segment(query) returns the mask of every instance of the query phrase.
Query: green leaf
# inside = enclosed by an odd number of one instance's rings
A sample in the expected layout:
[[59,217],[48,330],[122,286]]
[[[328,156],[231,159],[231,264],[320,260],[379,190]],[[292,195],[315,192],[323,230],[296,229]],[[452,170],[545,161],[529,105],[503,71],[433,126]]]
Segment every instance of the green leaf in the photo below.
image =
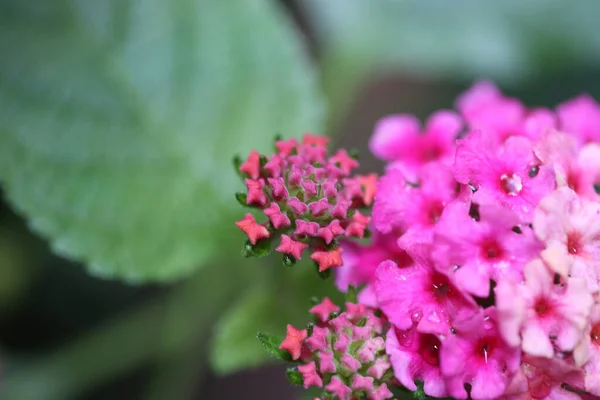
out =
[[245,257],[249,258],[250,257],[255,257],[259,258],[268,256],[271,252],[271,244],[272,238],[267,238],[269,239],[264,239],[259,241],[253,246],[248,239],[245,244],[243,253]]
[[257,338],[267,352],[275,357],[280,360],[289,362],[292,361],[291,355],[286,351],[279,349],[279,347],[284,339],[284,337],[279,335],[271,335],[264,333],[257,333]]
[[[216,328],[212,347],[211,362],[214,370],[221,374],[229,373],[239,369],[257,366],[267,361],[273,356],[279,359],[292,360],[288,353],[277,349],[283,340],[288,323],[297,324],[297,328],[301,328],[301,324],[296,323],[308,320],[308,315],[303,316],[307,309],[302,310],[298,307],[293,307],[288,299],[282,298],[278,299],[275,293],[262,287],[255,287],[240,297],[239,301],[223,317]],[[258,332],[266,332],[279,335],[270,335]]]
[[345,296],[345,301],[348,302],[353,303],[357,303],[358,292],[356,287],[353,284],[349,285]]
[[337,304],[342,304],[343,297],[329,281],[324,281],[315,274],[308,260],[302,260],[293,268],[288,268],[276,262],[268,268],[276,268],[277,279],[268,283],[252,287],[240,297],[236,304],[225,313],[215,328],[211,350],[211,363],[215,372],[222,374],[231,373],[241,369],[255,367],[274,359],[263,347],[257,337],[258,331],[280,336],[276,339],[272,339],[272,348],[278,348],[285,335],[287,323],[299,329],[304,329],[311,317],[308,311],[313,305],[310,297],[315,296],[318,302],[326,295]]
[[231,195],[243,185],[229,164],[233,153],[247,154],[251,148],[267,152],[276,133],[292,136],[308,130],[320,131],[322,109],[313,74],[288,18],[271,1],[155,0],[0,0],[0,73],[0,178],[13,205],[27,218],[33,229],[49,239],[56,253],[85,262],[94,275],[135,281],[170,280],[187,274],[217,254],[227,252],[244,239],[232,223],[239,214],[239,206]]
[[303,377],[301,373],[299,372],[297,368],[288,368],[286,371],[286,375],[288,379],[289,382],[295,385],[299,385],[299,386],[303,385]]

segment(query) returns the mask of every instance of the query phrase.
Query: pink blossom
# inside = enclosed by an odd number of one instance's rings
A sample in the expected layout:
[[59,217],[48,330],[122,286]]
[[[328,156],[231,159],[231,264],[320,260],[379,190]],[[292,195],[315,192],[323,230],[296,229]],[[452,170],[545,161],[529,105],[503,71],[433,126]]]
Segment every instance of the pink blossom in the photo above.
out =
[[600,106],[592,97],[584,94],[561,104],[557,108],[557,112],[559,119],[560,129],[574,136],[580,143],[595,142],[600,142]]
[[490,106],[501,100],[504,96],[499,89],[490,81],[479,81],[474,84],[457,98],[456,105],[457,108],[464,117],[468,120],[473,118],[478,114],[480,110]]
[[528,263],[524,270],[525,280],[524,285],[501,280],[495,290],[499,321],[499,327],[506,341],[514,346],[522,346],[523,350],[531,355],[549,358],[553,357],[556,348],[564,352],[572,351],[582,338],[593,301],[591,294],[587,290],[585,281],[580,278],[568,278],[561,284],[554,284],[554,275],[539,258]]
[[[401,267],[409,265],[412,261],[405,251],[399,248],[397,242],[397,235],[393,233],[387,234],[383,234],[375,233],[370,245],[365,246],[355,242],[345,241],[340,244],[344,250],[344,266],[335,269],[335,283],[339,290],[346,292],[350,283],[356,287],[365,284],[370,284],[375,280],[375,272],[380,263],[386,260],[391,260]],[[359,292],[359,299],[361,303],[376,306],[376,299],[373,291],[370,285],[369,285]]]
[[600,262],[600,203],[592,202],[579,198],[575,192],[568,188],[563,187],[546,196],[539,204],[536,210],[533,224],[534,230],[539,239],[545,242],[546,248],[542,253],[542,257],[553,271],[563,276],[571,275],[585,278],[588,284],[589,289],[595,291],[599,290],[598,281],[598,266]]
[[375,228],[384,233],[388,233],[393,230],[400,229],[408,232],[404,233],[412,238],[419,238],[419,241],[426,241],[430,239],[435,225],[439,220],[446,205],[458,196],[458,184],[454,179],[450,170],[446,165],[437,162],[428,164],[421,169],[417,187],[407,183],[402,172],[394,169],[389,170],[386,175],[381,178],[375,200],[373,211],[373,220]]
[[537,139],[543,132],[556,126],[555,115],[548,109],[539,109],[527,110],[521,102],[515,99],[504,96],[494,84],[488,81],[482,81],[475,84],[458,98],[457,107],[471,130],[480,129],[493,136],[501,142],[514,135],[526,136],[532,139]]
[[561,132],[554,131],[546,134],[535,144],[534,150],[537,157],[546,165],[551,166],[554,170],[556,177],[556,182],[558,187],[568,187],[581,196],[589,199],[599,201],[600,196],[595,189],[600,182],[600,145],[595,143],[589,143],[580,149],[576,139],[571,135]]
[[584,378],[584,389],[593,395],[600,396],[600,303],[593,306],[590,314],[589,323],[586,329],[583,339],[575,350],[573,355],[576,361],[579,365],[583,364]]
[[522,280],[522,269],[529,260],[537,256],[542,248],[541,244],[536,238],[532,230],[525,226],[516,231],[513,229],[519,225],[519,217],[512,211],[492,205],[483,205],[478,208],[478,222],[469,215],[469,204],[457,202],[448,206],[435,230],[432,254],[437,269],[453,277],[453,281],[462,289],[476,296],[484,298],[489,295],[490,280],[498,281],[503,279]]
[[495,86],[488,82],[482,82],[475,85],[468,91],[460,97],[457,103],[459,109],[465,118],[470,129],[480,129],[493,136],[500,141],[503,141],[510,136],[518,133],[523,119],[525,115],[526,110],[522,103],[517,100],[503,96]]
[[418,332],[413,328],[406,330],[399,330],[395,328],[391,328],[388,332],[386,338],[386,351],[390,358],[393,368],[395,376],[400,382],[403,385],[410,390],[416,390],[415,380],[422,380],[424,383],[424,391],[427,395],[437,397],[444,397],[448,395],[444,380],[439,367],[440,362],[439,353],[442,345],[440,340],[433,334],[422,334]]
[[527,138],[516,136],[510,137],[500,146],[496,138],[481,131],[474,131],[464,139],[458,141],[453,168],[455,178],[460,183],[473,185],[476,189],[472,200],[479,204],[500,204],[512,210],[521,216],[523,220],[528,222],[539,200],[553,189],[555,185],[553,172],[551,168],[541,165],[533,151],[533,143]]
[[454,286],[446,275],[435,270],[427,258],[428,249],[422,246],[410,250],[409,254],[415,262],[411,267],[399,268],[393,261],[385,261],[378,268],[376,272],[375,291],[380,307],[392,324],[402,330],[406,330],[415,324],[420,332],[445,334],[449,332],[452,321],[457,318],[472,314],[476,311],[473,301]]
[[523,358],[521,366],[513,378],[509,386],[501,399],[506,400],[575,400],[585,398],[564,388],[562,384],[567,384],[574,389],[581,389],[583,386],[583,375],[582,371],[566,361],[556,358],[550,359],[530,356],[525,354]]
[[384,160],[394,162],[394,166],[402,170],[410,179],[414,179],[418,174],[418,170],[428,162],[441,161],[450,164],[452,160],[455,140],[462,127],[461,119],[457,114],[451,111],[442,110],[435,113],[428,119],[422,132],[418,119],[411,115],[395,115],[386,117],[377,122],[370,143],[370,150],[378,157]]
[[445,377],[447,388],[451,396],[458,398],[467,398],[465,387],[467,383],[471,385],[471,390],[470,394],[473,399],[489,399],[496,398],[503,394],[520,365],[520,348],[512,347],[504,341],[497,329],[495,310],[491,307],[466,320],[457,321],[453,324],[454,334],[448,335],[441,346],[440,355],[440,365],[442,373]]

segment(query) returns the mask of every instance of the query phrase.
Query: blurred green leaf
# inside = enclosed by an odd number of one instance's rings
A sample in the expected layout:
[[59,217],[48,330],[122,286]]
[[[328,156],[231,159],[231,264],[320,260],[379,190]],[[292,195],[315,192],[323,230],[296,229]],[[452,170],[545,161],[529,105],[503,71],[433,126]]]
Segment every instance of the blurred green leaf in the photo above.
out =
[[243,244],[242,233],[230,240],[236,227],[232,224],[239,206],[231,195],[243,185],[230,166],[231,155],[237,152],[245,154],[252,148],[268,150],[275,134],[296,135],[307,130],[319,130],[323,110],[312,71],[288,19],[270,1],[154,0],[69,0],[49,2],[45,0],[0,0],[0,105],[0,177],[12,202],[28,219],[33,229],[49,239],[57,253],[86,262],[90,271],[97,276],[122,278],[131,281],[170,280],[188,273],[214,255]]
[[[308,319],[306,306],[301,312],[302,307],[293,304],[285,299],[278,298],[274,291],[260,287],[255,287],[246,293],[222,318],[216,328],[213,340],[211,359],[211,364],[216,372],[222,374],[230,373],[237,370],[257,366],[267,361],[275,355],[272,350],[277,348],[276,337],[283,341],[287,324],[295,324],[301,321],[305,324]],[[299,330],[302,325],[298,325]]]
[[278,359],[284,361],[291,362],[292,360],[291,354],[284,350],[279,349],[279,348],[285,337],[281,335],[272,335],[260,332],[256,335],[258,340],[262,345],[265,351],[274,356]]
[[419,76],[441,78],[458,78],[471,80],[484,77],[515,85],[542,74],[568,68],[583,68],[600,62],[600,37],[597,33],[597,16],[600,12],[600,1],[584,0],[574,4],[560,0],[510,0],[502,1],[460,0],[385,0],[375,1],[353,0],[306,0],[303,4],[323,44],[324,86],[334,110],[343,108],[368,71],[397,69]]
[[302,330],[312,318],[308,311],[312,306],[311,299],[314,295],[320,302],[325,295],[338,304],[342,304],[343,295],[336,290],[330,280],[324,282],[314,271],[310,262],[298,262],[292,269],[278,264],[268,266],[274,269],[274,281],[257,285],[246,292],[230,310],[223,315],[215,330],[211,350],[211,364],[216,372],[222,374],[231,373],[241,369],[258,366],[273,359],[257,338],[258,332],[264,332],[280,338],[278,346],[285,336],[287,323]]
[[288,381],[294,385],[303,385],[303,377],[301,373],[299,372],[297,368],[288,368],[286,371],[286,375],[288,379]]

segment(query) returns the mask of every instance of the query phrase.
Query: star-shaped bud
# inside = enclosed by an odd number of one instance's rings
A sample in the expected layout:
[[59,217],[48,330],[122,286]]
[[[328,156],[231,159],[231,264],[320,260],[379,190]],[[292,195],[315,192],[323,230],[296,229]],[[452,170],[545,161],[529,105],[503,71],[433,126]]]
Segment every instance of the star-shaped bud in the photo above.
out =
[[303,180],[301,183],[301,187],[304,189],[305,193],[309,195],[310,196],[314,196],[318,194],[317,186],[315,182],[311,180]]
[[319,216],[327,210],[329,209],[330,205],[326,197],[321,199],[315,202],[310,203],[308,206],[310,210],[312,215],[316,217]]
[[288,323],[286,336],[279,348],[282,350],[288,351],[292,357],[293,360],[296,360],[300,358],[302,347],[302,342],[306,339],[307,335],[307,330],[298,330]]
[[319,352],[319,364],[320,372],[323,373],[335,373],[337,369],[336,366],[334,359],[334,354],[331,352]]
[[256,150],[252,150],[249,155],[246,161],[239,166],[239,171],[248,175],[251,179],[255,180],[259,178],[260,174],[260,155]]
[[376,360],[374,364],[371,366],[367,372],[367,374],[373,377],[378,380],[381,379],[385,372],[391,368],[391,364],[387,361],[381,358]]
[[367,309],[365,305],[363,304],[350,302],[346,302],[345,304],[346,308],[346,313],[349,319],[352,320],[357,320],[365,316],[366,314]]
[[284,182],[283,178],[279,177],[277,178],[268,178],[267,181],[271,187],[273,196],[275,199],[284,200],[288,198],[289,194]]
[[287,235],[283,234],[281,236],[281,242],[279,246],[275,250],[281,253],[290,255],[299,260],[301,259],[302,252],[308,247],[308,245],[299,241],[294,240]]
[[265,239],[270,236],[269,232],[266,227],[257,223],[253,215],[249,213],[247,213],[244,218],[236,223],[236,224],[247,236],[251,244],[255,245],[258,240]]
[[380,385],[377,389],[369,394],[369,399],[372,400],[384,400],[389,399],[393,397],[393,393],[388,389],[387,384],[383,383],[385,384]]
[[324,299],[318,304],[312,307],[309,312],[316,316],[322,322],[328,321],[332,312],[336,312],[340,311],[340,307],[333,303],[328,297],[324,297]]
[[302,220],[296,220],[296,228],[294,232],[296,236],[308,236],[312,237],[317,236],[319,225],[317,222],[309,222]]
[[298,197],[291,197],[288,202],[288,206],[293,210],[296,215],[301,215],[305,213],[308,209],[308,206],[297,198]]
[[342,149],[338,150],[329,160],[331,163],[339,165],[339,168],[346,174],[350,174],[353,170],[359,166],[358,161],[354,158],[348,155],[346,151]]
[[326,328],[319,327],[314,325],[311,336],[305,341],[311,351],[326,351],[329,344],[327,336],[330,331]]
[[291,222],[287,216],[281,212],[280,208],[276,203],[272,203],[269,207],[263,210],[263,213],[268,216],[271,223],[275,229],[281,229],[279,228],[290,226]]
[[328,145],[329,139],[327,136],[323,136],[315,135],[309,133],[305,133],[303,139],[303,144],[306,145],[320,147],[324,147]]
[[247,204],[252,204],[260,206],[263,206],[267,203],[268,199],[264,191],[265,185],[265,181],[262,179],[255,180],[249,179],[245,179],[246,186],[248,191],[247,196]]
[[264,165],[264,169],[270,173],[271,177],[280,177],[281,173],[281,171],[284,165],[284,161],[283,158],[276,154],[274,154],[268,162]]
[[342,356],[341,360],[340,360],[343,367],[344,367],[350,371],[355,372],[360,368],[361,364],[361,363],[349,354],[347,353]]
[[334,220],[327,226],[319,229],[318,234],[319,237],[323,238],[326,244],[331,243],[333,239],[339,235],[343,234],[346,231],[341,226],[339,220]]
[[321,188],[325,197],[329,197],[336,196],[338,193],[338,186],[337,188],[338,181],[334,179],[327,179],[322,183]]
[[332,250],[326,251],[317,251],[311,255],[311,259],[317,262],[319,268],[319,272],[327,271],[329,268],[341,266],[343,265],[343,263],[341,255],[344,250],[340,247]]
[[366,230],[371,219],[370,217],[362,214],[358,211],[356,211],[352,218],[351,222],[348,226],[345,231],[345,235],[348,237],[352,236],[362,238],[364,237],[365,230]]
[[341,333],[338,339],[334,345],[334,350],[335,350],[341,353],[346,353],[346,352],[351,341],[350,337],[346,334],[345,333]]
[[366,206],[370,206],[374,199],[377,189],[378,175],[373,173],[374,174],[363,175],[359,175],[358,178],[360,184],[363,190],[363,201]]
[[327,390],[335,395],[341,400],[348,400],[353,391],[347,386],[343,383],[341,379],[336,376],[334,376],[331,381],[326,387]]
[[288,140],[282,140],[276,141],[275,146],[280,156],[285,157],[289,156],[292,152],[293,150],[297,148],[298,143],[296,139],[292,138]]
[[320,387],[324,386],[321,378],[318,374],[316,370],[316,365],[314,361],[311,361],[310,363],[303,365],[297,367],[303,376],[304,388],[308,388],[312,386]]
[[371,391],[373,388],[373,378],[371,377],[364,377],[360,375],[356,374],[352,382],[352,387],[353,389],[358,391],[362,390],[367,391]]
[[352,203],[351,201],[342,199],[339,199],[338,201],[333,207],[331,211],[331,215],[336,218],[346,218],[348,210]]

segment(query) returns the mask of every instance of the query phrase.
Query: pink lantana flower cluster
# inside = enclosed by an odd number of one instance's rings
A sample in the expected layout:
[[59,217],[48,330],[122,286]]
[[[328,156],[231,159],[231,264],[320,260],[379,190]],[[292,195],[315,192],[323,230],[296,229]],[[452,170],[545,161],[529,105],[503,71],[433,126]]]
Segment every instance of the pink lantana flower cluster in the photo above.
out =
[[[336,288],[353,296],[355,286],[360,288],[357,299],[347,302],[345,312],[327,299],[310,310],[317,318],[315,325],[301,331],[289,325],[285,339],[260,340],[273,355],[302,364],[292,371],[293,382],[323,390],[319,399],[392,399],[400,388],[435,398],[478,399],[600,399],[600,104],[585,94],[551,109],[526,107],[521,101],[504,95],[490,82],[479,82],[457,99],[456,110],[437,111],[422,125],[411,115],[389,115],[378,122],[369,144],[372,152],[387,163],[384,175],[351,176],[358,163],[343,150],[327,157],[325,138],[306,135],[303,141],[276,141],[277,153],[266,158],[253,151],[238,169],[246,177],[247,193],[237,199],[262,211],[268,221],[259,223],[251,213],[236,224],[247,236],[251,250],[276,238],[280,241],[276,251],[295,261],[307,249],[322,272],[334,267]],[[360,242],[351,239],[370,238]]]
[[487,399],[575,399],[584,394],[600,395],[600,105],[585,95],[551,109],[529,109],[516,99],[506,97],[493,85],[483,81],[458,98],[456,111],[440,111],[431,116],[423,129],[414,117],[406,115],[388,116],[379,122],[370,143],[373,153],[389,163],[379,183],[372,213],[375,234],[370,245],[345,244],[347,261],[335,278],[341,291],[350,283],[364,285],[360,300],[381,310],[392,325],[386,336],[386,350],[398,381],[407,388],[416,390],[415,381],[423,381],[425,394],[436,397]]
[[306,388],[314,387],[323,389],[323,396],[314,400],[340,399],[345,400],[363,398],[371,400],[383,400],[390,399],[394,396],[387,386],[396,381],[388,358],[383,334],[388,330],[389,324],[382,317],[375,315],[374,311],[363,304],[346,302],[344,311],[327,297],[309,311],[316,317],[316,323],[301,331],[288,324],[286,337],[280,345],[280,349],[288,351],[293,359],[302,363],[295,368],[301,375],[301,384]]
[[310,258],[316,262],[320,272],[342,265],[342,249],[338,244],[338,239],[346,237],[364,238],[371,217],[361,213],[360,208],[370,206],[373,201],[377,178],[375,174],[363,176],[350,176],[359,165],[358,161],[344,150],[328,155],[327,147],[328,137],[305,134],[301,143],[294,139],[275,141],[276,153],[263,157],[256,151],[252,151],[244,162],[239,162],[238,170],[245,177],[246,193],[238,193],[238,200],[246,205],[260,210],[266,221],[257,223],[254,214],[248,213],[236,224],[247,236],[251,255],[254,248],[268,245],[273,239],[278,243],[275,251],[282,253],[287,264],[291,264],[301,259],[305,250],[310,251]]

